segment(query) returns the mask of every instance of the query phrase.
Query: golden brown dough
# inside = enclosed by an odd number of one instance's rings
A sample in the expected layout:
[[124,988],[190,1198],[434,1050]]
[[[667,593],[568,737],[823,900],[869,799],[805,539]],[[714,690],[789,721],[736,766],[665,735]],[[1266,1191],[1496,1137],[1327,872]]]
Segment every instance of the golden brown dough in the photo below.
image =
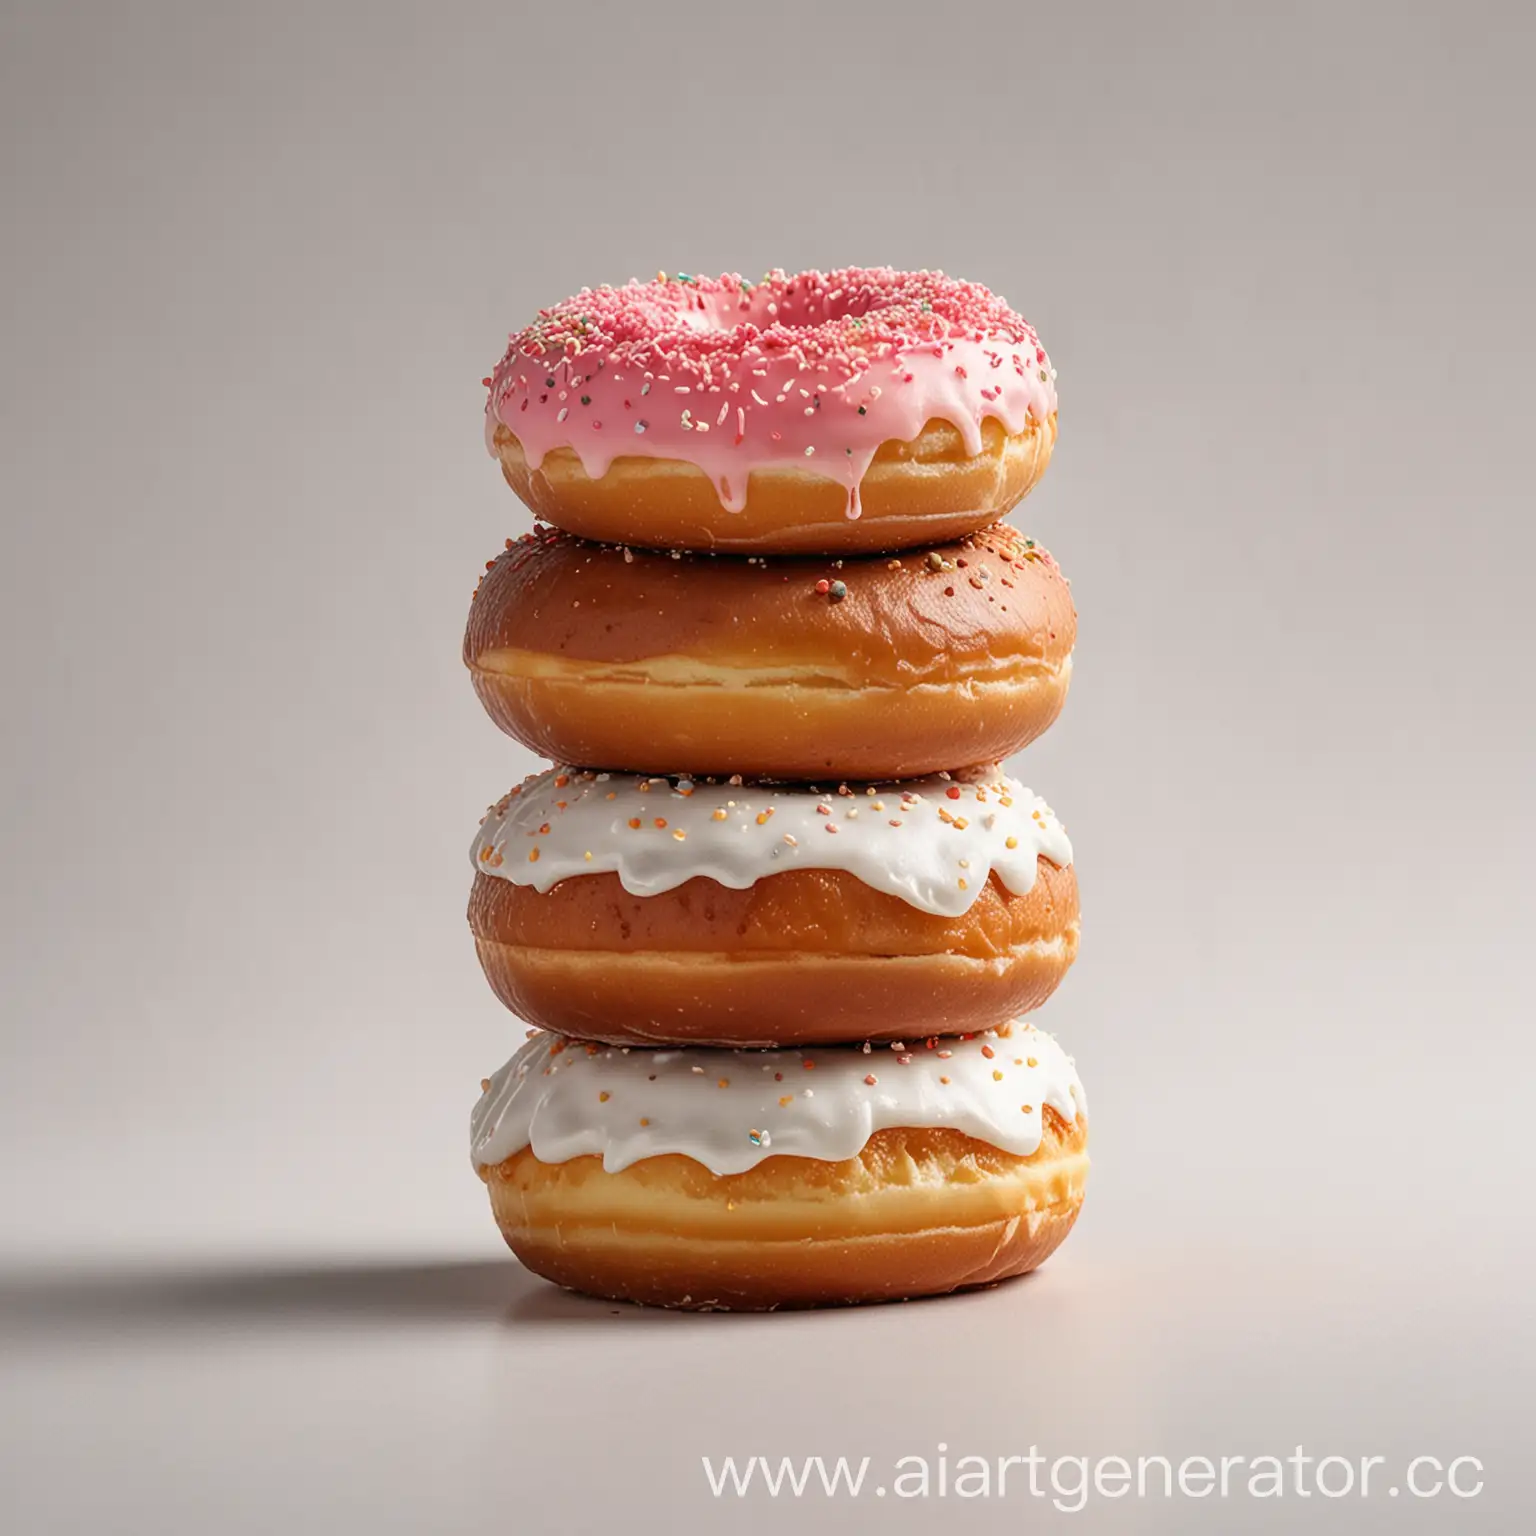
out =
[[1036,1268],[1066,1238],[1082,1206],[1088,1168],[1086,1119],[1071,1124],[1047,1109],[1041,1147],[1030,1157],[1017,1157],[955,1131],[900,1129],[877,1132],[857,1157],[836,1163],[772,1156],[744,1174],[720,1177],[683,1155],[654,1156],[610,1175],[595,1155],[544,1165],[525,1150],[481,1172],[500,1231],[521,1262],[548,1280],[595,1295],[673,1307],[755,1310],[907,1298],[984,1285]]
[[495,723],[533,750],[560,762],[657,773],[742,774],[785,779],[911,777],[1005,759],[1047,729],[1064,705],[1077,621],[1069,584],[1048,554],[1009,526],[999,524],[956,542],[901,556],[836,561],[793,557],[771,561],[696,554],[672,556],[599,545],[544,531],[514,543],[490,566],[471,607],[462,651],[478,693]]
[[1043,425],[1032,421],[1012,435],[993,417],[982,422],[982,451],[968,456],[960,432],[950,423],[932,419],[912,442],[887,441],[878,450],[860,486],[861,517],[848,519],[848,487],[839,481],[793,468],[758,469],[750,474],[745,510],[728,513],[705,471],[679,459],[619,456],[600,479],[590,479],[571,448],[551,449],[537,470],[530,469],[519,440],[503,422],[495,425],[492,442],[506,480],[529,508],[552,524],[587,539],[660,549],[709,549],[747,553],[815,553],[854,554],[904,549],[930,541],[952,539],[998,521],[1030,491],[1045,471],[1057,437],[1055,413]]
[[520,1017],[548,1029],[614,1043],[761,1046],[965,1033],[992,1027],[1042,1004],[1077,956],[1079,925],[1076,873],[1041,858],[1032,891],[1015,896],[993,875],[966,913],[952,918],[923,911],[842,871],[788,870],[736,891],[699,876],[659,896],[631,896],[612,873],[562,880],[546,894],[477,872],[468,917],[482,967],[499,998]]

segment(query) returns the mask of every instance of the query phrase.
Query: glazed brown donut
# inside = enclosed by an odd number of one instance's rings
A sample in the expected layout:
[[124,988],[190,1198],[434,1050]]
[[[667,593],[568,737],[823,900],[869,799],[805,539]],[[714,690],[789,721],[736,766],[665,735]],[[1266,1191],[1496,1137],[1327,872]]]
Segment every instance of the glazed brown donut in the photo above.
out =
[[908,777],[1005,758],[1048,729],[1062,707],[1070,680],[1076,618],[1069,584],[1049,554],[1005,524],[908,556],[836,561],[791,557],[771,561],[695,554],[667,555],[593,544],[547,530],[523,537],[491,563],[471,606],[462,650],[477,692],[497,725],[536,752],[557,760],[652,772],[741,773],[783,779]]
[[786,871],[737,891],[701,877],[654,896],[631,896],[612,873],[564,879],[546,894],[478,873],[467,913],[478,957],[495,994],[522,1020],[567,1034],[627,1044],[687,1043],[738,1046],[904,1039],[914,1035],[974,1032],[1036,1008],[1050,996],[1075,960],[1080,936],[1076,872],[1041,859],[1033,890],[1015,896],[994,876],[960,918],[928,913],[837,870]]

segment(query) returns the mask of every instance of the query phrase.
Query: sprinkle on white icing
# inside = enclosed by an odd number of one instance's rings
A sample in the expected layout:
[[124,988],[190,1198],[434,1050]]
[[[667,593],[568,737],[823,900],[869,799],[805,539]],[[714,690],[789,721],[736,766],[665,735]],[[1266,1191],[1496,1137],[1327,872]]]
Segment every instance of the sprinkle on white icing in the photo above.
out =
[[1023,1023],[964,1039],[944,1037],[892,1047],[839,1046],[768,1050],[648,1049],[594,1045],[539,1031],[490,1080],[471,1116],[471,1155],[476,1166],[492,1166],[528,1147],[540,1162],[559,1163],[584,1155],[599,1155],[611,1173],[653,1156],[681,1153],[721,1176],[740,1173],[779,1153],[837,1162],[854,1156],[883,1128],[950,1128],[1018,1156],[1031,1156],[1040,1146],[1046,1106],[1072,1122],[1088,1108],[1074,1065],[1052,1036]]
[[765,786],[588,772],[561,768],[532,776],[489,810],[470,852],[477,870],[542,892],[575,875],[613,872],[631,895],[654,896],[702,875],[732,889],[746,889],[762,878],[794,868],[839,870],[930,913],[957,917],[972,905],[994,871],[1008,891],[1021,895],[1033,888],[1040,855],[1063,868],[1073,861],[1067,833],[1045,802],[998,770],[869,786]]

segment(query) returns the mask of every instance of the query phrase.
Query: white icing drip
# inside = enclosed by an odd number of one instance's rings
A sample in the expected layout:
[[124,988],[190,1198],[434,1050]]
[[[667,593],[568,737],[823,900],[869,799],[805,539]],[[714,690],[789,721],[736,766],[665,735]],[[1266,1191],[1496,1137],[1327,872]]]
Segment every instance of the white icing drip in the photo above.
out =
[[686,1155],[720,1176],[744,1172],[774,1154],[838,1161],[854,1157],[877,1131],[893,1128],[950,1128],[1018,1156],[1038,1150],[1046,1106],[1072,1122],[1088,1108],[1073,1062],[1050,1034],[1016,1023],[1005,1035],[989,1031],[969,1039],[945,1038],[901,1048],[841,1046],[770,1050],[648,1049],[590,1045],[539,1032],[493,1077],[471,1115],[471,1155],[476,1166],[492,1166],[528,1147],[540,1162],[559,1163],[584,1155],[601,1155],[605,1171],[616,1172],[650,1156]]
[[1009,891],[1022,896],[1034,886],[1040,855],[1065,868],[1073,859],[1066,832],[1044,801],[996,769],[977,775],[941,776],[890,785],[819,791],[809,786],[730,785],[559,769],[531,777],[488,812],[470,852],[476,869],[545,893],[561,880],[583,874],[616,872],[624,889],[637,896],[658,895],[700,875],[741,890],[768,876],[795,868],[839,870],[930,913],[957,917],[971,906],[994,871]]

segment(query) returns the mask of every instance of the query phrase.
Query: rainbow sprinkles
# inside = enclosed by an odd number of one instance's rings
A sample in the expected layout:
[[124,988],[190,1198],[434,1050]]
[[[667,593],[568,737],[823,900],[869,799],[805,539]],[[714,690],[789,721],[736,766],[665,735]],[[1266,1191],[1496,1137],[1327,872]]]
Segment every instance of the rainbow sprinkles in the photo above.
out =
[[753,470],[793,470],[832,478],[847,485],[849,518],[860,516],[860,485],[881,443],[913,441],[934,419],[954,426],[971,456],[982,452],[982,422],[995,417],[1011,435],[1048,421],[1056,412],[1055,372],[1033,328],[989,289],[939,273],[850,268],[829,273],[773,271],[753,285],[732,274],[710,279],[683,274],[580,291],[515,334],[487,385],[487,444],[495,456],[498,427],[515,437],[532,469],[557,449],[573,452],[590,478],[599,479],[620,456],[671,458],[691,464],[710,477],[726,510],[742,511]]

